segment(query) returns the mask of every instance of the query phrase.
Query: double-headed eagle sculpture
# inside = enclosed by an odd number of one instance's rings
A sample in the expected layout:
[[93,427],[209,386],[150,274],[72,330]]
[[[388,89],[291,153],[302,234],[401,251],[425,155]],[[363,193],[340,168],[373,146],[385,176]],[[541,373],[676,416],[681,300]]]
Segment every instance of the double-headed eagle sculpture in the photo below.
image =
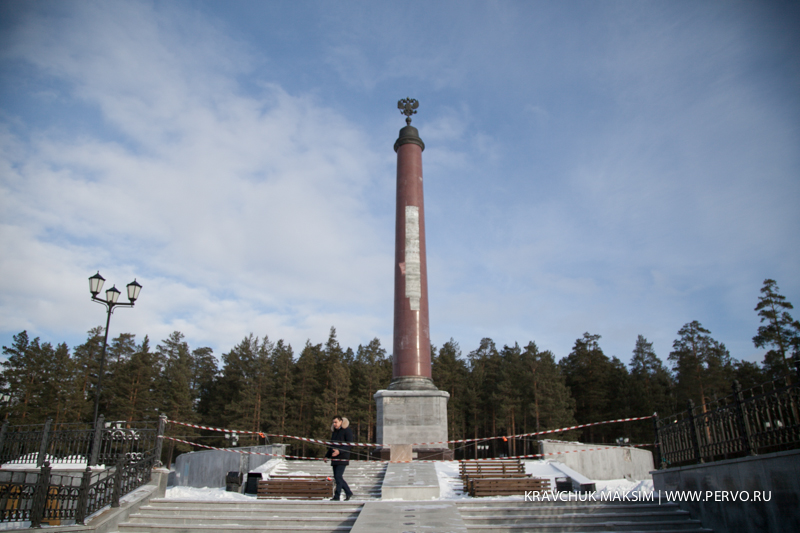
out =
[[407,125],[410,125],[411,121],[411,115],[418,113],[416,110],[419,106],[419,102],[415,99],[410,98],[406,98],[398,101],[398,109],[400,109],[401,113],[407,117],[406,120]]

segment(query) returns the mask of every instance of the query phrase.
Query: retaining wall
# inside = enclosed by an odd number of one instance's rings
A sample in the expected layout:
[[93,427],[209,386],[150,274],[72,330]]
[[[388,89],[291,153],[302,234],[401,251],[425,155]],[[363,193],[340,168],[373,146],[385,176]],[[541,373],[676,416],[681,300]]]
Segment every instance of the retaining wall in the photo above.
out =
[[543,457],[562,463],[592,480],[628,479],[635,480],[642,480],[651,479],[651,472],[654,468],[653,456],[651,451],[636,448],[619,446],[606,449],[587,451],[579,451],[603,447],[603,445],[594,445],[560,441],[545,440],[540,442],[540,453],[545,454],[557,452],[575,452]]
[[[252,455],[216,450],[206,450],[186,453],[178,456],[174,464],[174,468],[169,474],[169,486],[206,487],[224,487],[227,473],[233,471],[241,472],[246,482],[246,474],[271,460],[278,460],[274,457],[263,455]],[[284,455],[286,450],[286,444],[258,446],[236,448],[243,451],[280,455]]]
[[750,500],[755,492],[768,493],[769,501],[736,501],[716,501],[721,494],[713,494],[710,501],[681,502],[679,507],[690,512],[693,518],[700,519],[704,527],[713,529],[715,533],[781,533],[800,531],[800,449],[770,454],[653,471],[654,489],[662,491],[706,491],[726,491],[739,493],[739,500],[743,491],[747,492]]

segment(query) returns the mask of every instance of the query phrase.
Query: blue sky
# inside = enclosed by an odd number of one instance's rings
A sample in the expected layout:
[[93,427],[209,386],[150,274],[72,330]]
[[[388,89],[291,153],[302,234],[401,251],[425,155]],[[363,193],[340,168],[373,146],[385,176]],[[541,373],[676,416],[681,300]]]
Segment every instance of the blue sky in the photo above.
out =
[[50,342],[82,343],[89,328],[104,324],[104,309],[90,301],[87,278],[97,271],[121,289],[135,277],[144,287],[135,309],[115,312],[110,333],[130,332],[157,342],[178,329],[192,347],[211,346],[219,356],[250,333],[289,341],[297,352],[307,340],[323,343],[333,325],[343,346],[355,347],[376,337],[390,349],[392,328],[395,155],[392,146],[403,123],[395,102],[407,96],[421,101],[414,123],[427,146],[423,154],[432,342],[438,346],[454,337],[465,354],[489,336],[499,345],[533,342],[563,358],[583,332],[600,334],[603,351],[627,362],[638,334],[646,336],[665,361],[680,326],[697,319],[740,360],[760,361],[764,353],[751,344],[759,322],[754,310],[764,278],[774,278],[787,299],[800,305],[800,8],[796,2],[300,2],[192,1],[149,2],[1,1],[0,10],[0,344],[22,330]]

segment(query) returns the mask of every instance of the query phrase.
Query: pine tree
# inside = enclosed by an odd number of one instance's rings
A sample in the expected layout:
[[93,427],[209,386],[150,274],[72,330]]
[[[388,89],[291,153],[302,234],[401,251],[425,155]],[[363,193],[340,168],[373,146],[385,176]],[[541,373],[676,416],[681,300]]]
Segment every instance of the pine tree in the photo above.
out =
[[[163,364],[163,369],[156,381],[155,385],[159,399],[159,411],[174,420],[181,422],[196,423],[197,419],[191,394],[190,384],[192,363],[190,350],[182,333],[175,331],[156,348],[157,353]],[[199,433],[196,429],[184,426],[178,426],[170,424],[167,429],[167,436],[181,435],[190,440]],[[171,442],[165,453],[167,459],[166,464],[170,465],[175,455],[175,451],[180,453],[192,450],[187,444]]]
[[466,424],[465,415],[467,410],[466,399],[466,392],[468,373],[466,362],[461,356],[460,348],[457,342],[452,338],[437,351],[432,348],[432,375],[434,382],[439,389],[448,392],[450,396],[447,406],[448,414],[448,432],[450,441],[466,438]]
[[287,418],[290,417],[292,385],[292,375],[294,364],[292,346],[287,344],[281,339],[277,343],[271,355],[271,365],[274,378],[275,388],[275,392],[272,405],[274,414],[272,428],[279,434],[286,434],[287,430]]
[[[525,417],[523,422],[525,433],[541,431],[574,425],[575,401],[572,397],[563,375],[555,361],[554,355],[549,351],[540,351],[534,342],[529,342],[521,354],[523,372],[524,390],[526,394],[526,403]],[[568,438],[563,433],[559,438]]]
[[761,317],[760,321],[763,325],[758,328],[757,335],[753,337],[753,343],[758,348],[770,347],[764,357],[764,367],[767,374],[771,379],[777,379],[788,373],[789,369],[787,358],[794,353],[800,353],[800,322],[792,318],[788,311],[794,308],[779,292],[779,288],[773,279],[766,279],[761,290],[762,295],[755,309]]
[[[475,438],[479,436],[493,436],[498,435],[498,418],[501,413],[503,399],[499,393],[496,385],[500,379],[500,373],[501,359],[493,339],[483,337],[478,348],[468,354],[468,358],[470,373],[469,416]],[[492,440],[489,444],[492,455],[496,455],[498,451],[496,442]]]
[[95,397],[97,388],[97,375],[98,375],[104,335],[104,327],[100,326],[88,330],[87,339],[85,343],[74,348],[73,352],[74,372],[73,394],[78,397],[82,397],[85,401],[82,406],[80,416],[81,421],[93,422]]
[[[504,346],[500,353],[500,365],[499,380],[495,385],[499,396],[503,398],[499,412],[502,422],[499,434],[506,435],[514,435],[519,433],[518,428],[523,417],[524,408],[523,387],[524,389],[521,350],[516,342],[513,347]],[[508,455],[516,455],[517,440],[513,439],[501,444],[507,446]]]
[[[628,376],[624,366],[617,358],[609,359],[598,345],[599,335],[584,333],[583,338],[577,339],[571,353],[558,362],[576,404],[575,418],[579,424],[609,420],[620,414],[620,404],[624,405],[624,398],[621,394],[625,391]],[[583,430],[584,440],[590,442],[607,442],[618,432],[615,428],[592,426]]]
[[61,392],[55,379],[58,369],[58,364],[69,357],[66,345],[62,345],[58,355],[50,343],[40,343],[38,336],[30,342],[26,330],[13,337],[14,342],[10,348],[3,345],[3,352],[7,359],[2,362],[4,380],[7,384],[7,393],[9,397],[6,408],[6,418],[16,424],[41,424],[49,417],[55,418],[58,413],[58,398]]
[[208,413],[208,405],[212,398],[215,381],[219,373],[216,356],[215,358],[213,351],[210,347],[202,347],[192,350],[192,377],[190,383],[190,389],[194,404],[198,413]]
[[[335,328],[331,327],[328,340],[323,351],[318,381],[322,386],[322,392],[318,399],[317,410],[318,426],[325,429],[334,415],[343,415],[349,407],[348,398],[350,391],[350,374],[349,363],[354,357],[353,351],[348,349],[349,355],[340,346],[336,336]],[[320,437],[328,432],[321,428]]]
[[669,358],[672,362],[676,377],[676,392],[678,408],[683,408],[689,398],[705,411],[705,403],[729,395],[733,373],[733,364],[726,346],[710,337],[710,331],[706,329],[696,320],[684,325],[678,332],[679,338],[675,340]]
[[[646,416],[655,413],[662,417],[666,417],[677,411],[672,391],[674,384],[669,372],[653,350],[653,344],[640,334],[636,342],[630,364],[631,390],[630,404],[632,408],[630,416]],[[640,442],[644,442],[652,439],[652,426],[636,423],[631,436]]]
[[[321,344],[313,345],[308,340],[295,365],[294,376],[294,411],[295,415],[292,434],[306,436],[318,433],[315,416],[316,404],[315,399],[321,391],[318,384],[317,377],[319,363],[322,357],[322,348]],[[301,455],[306,456],[307,444],[303,441],[300,445]]]
[[764,371],[757,363],[745,361],[736,361],[733,365],[734,369],[733,376],[739,383],[743,390],[749,389],[762,384],[767,381],[767,377]]
[[222,371],[226,389],[229,394],[224,416],[225,427],[256,432],[263,431],[262,424],[267,419],[268,401],[268,392],[272,387],[272,372],[270,362],[270,355],[274,346],[265,335],[263,342],[251,334],[239,344],[223,356],[223,367]]
[[358,441],[362,438],[368,442],[375,442],[376,409],[374,396],[377,391],[388,387],[392,375],[391,362],[377,337],[365,346],[359,345],[352,368],[351,395],[350,403],[352,416],[351,425],[355,423],[353,430]]

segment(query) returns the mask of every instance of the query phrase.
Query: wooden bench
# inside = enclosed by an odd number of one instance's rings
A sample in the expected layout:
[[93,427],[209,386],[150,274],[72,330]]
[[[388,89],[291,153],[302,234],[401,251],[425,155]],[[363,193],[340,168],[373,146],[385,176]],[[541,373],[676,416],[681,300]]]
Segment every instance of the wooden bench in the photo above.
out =
[[335,484],[334,480],[325,476],[295,475],[277,475],[259,482],[257,498],[262,499],[277,498],[300,499],[324,499],[332,497]]
[[527,474],[519,472],[510,472],[512,473],[501,474],[503,475],[498,474],[486,473],[475,474],[475,473],[463,475],[462,478],[463,484],[463,488],[464,492],[469,492],[470,481],[474,479],[485,478],[530,478],[532,474]]
[[521,460],[517,459],[511,460],[475,461],[460,461],[460,474],[462,478],[466,475],[473,474],[492,474],[503,475],[507,473],[525,473],[525,467]]
[[550,480],[545,478],[519,477],[498,477],[496,478],[478,478],[470,479],[469,484],[469,495],[475,497],[498,496],[523,495],[528,491],[537,492],[546,492],[550,490]]

